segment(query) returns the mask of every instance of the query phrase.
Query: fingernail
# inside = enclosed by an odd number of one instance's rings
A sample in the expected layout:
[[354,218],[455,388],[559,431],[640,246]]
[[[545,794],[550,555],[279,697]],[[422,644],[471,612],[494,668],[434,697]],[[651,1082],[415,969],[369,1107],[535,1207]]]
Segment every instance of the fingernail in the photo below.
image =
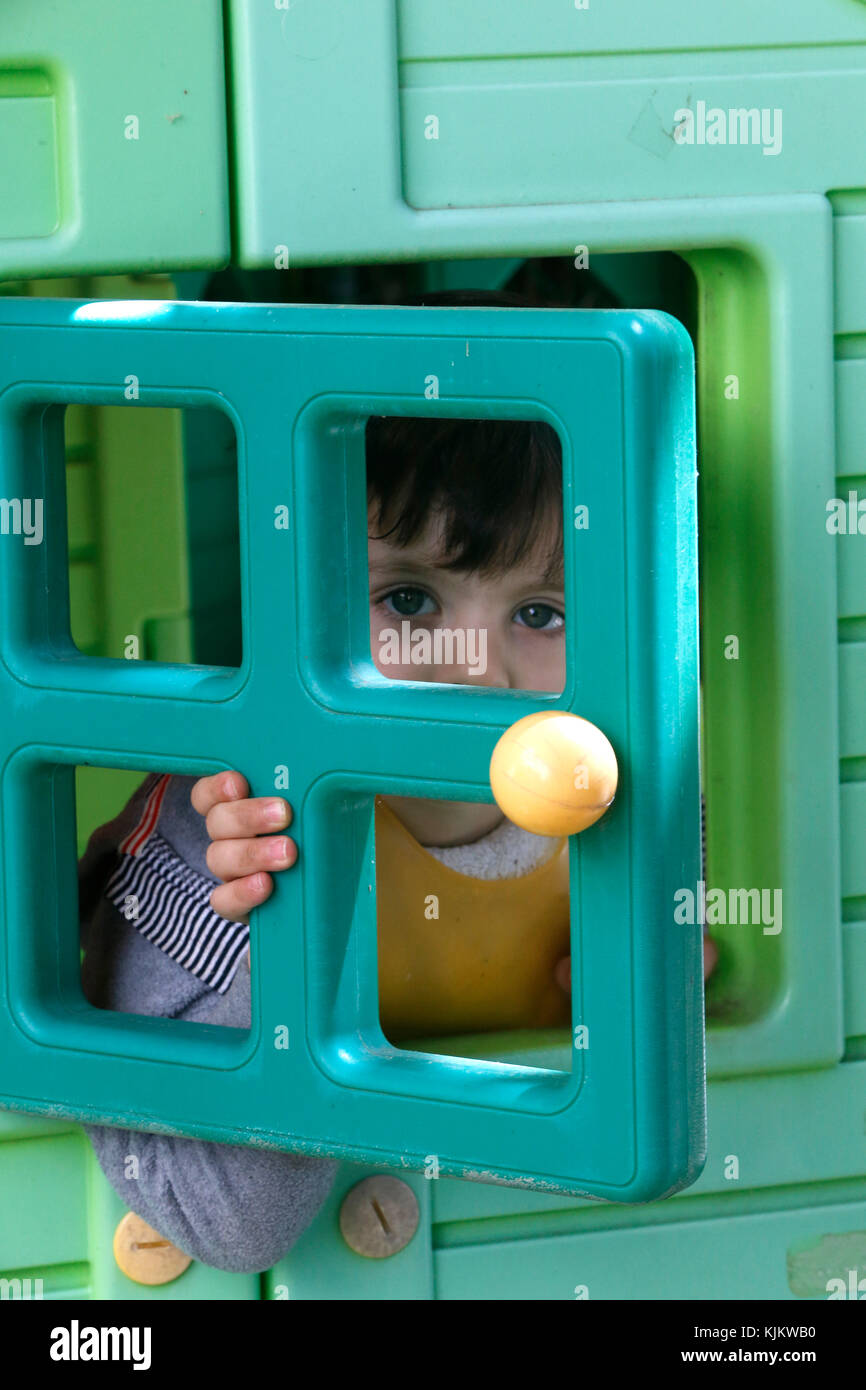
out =
[[289,856],[289,848],[287,840],[278,840],[271,843],[269,850],[268,856],[270,860],[276,863],[287,863]]
[[264,818],[270,824],[280,824],[284,822],[286,814],[285,804],[280,801],[273,801],[264,808]]

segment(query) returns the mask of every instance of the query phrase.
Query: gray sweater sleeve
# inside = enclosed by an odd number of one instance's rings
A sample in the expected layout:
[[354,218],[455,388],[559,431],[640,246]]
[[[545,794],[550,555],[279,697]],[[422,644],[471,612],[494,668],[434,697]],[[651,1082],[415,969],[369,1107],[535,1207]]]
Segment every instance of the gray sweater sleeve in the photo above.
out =
[[[233,1272],[261,1272],[271,1267],[287,1252],[317,1214],[331,1188],[338,1166],[334,1161],[299,1154],[154,1134],[120,1128],[84,1125],[105,1176],[126,1205],[191,1257],[211,1266]],[[94,896],[91,883],[82,984],[86,997],[95,1007],[242,1028],[250,1027],[250,977],[245,963],[240,965],[226,994],[209,988],[135,929],[107,899]]]

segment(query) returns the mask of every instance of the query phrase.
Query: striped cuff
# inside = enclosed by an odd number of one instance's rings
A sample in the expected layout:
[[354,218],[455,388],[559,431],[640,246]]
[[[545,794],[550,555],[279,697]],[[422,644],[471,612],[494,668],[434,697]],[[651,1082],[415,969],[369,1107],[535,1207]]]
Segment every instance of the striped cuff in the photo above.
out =
[[216,884],[188,866],[156,831],[152,830],[144,844],[137,845],[133,853],[119,853],[118,862],[105,887],[105,896],[138,931],[196,977],[220,994],[227,992],[249,944],[249,926],[224,919],[211,908],[209,900]]

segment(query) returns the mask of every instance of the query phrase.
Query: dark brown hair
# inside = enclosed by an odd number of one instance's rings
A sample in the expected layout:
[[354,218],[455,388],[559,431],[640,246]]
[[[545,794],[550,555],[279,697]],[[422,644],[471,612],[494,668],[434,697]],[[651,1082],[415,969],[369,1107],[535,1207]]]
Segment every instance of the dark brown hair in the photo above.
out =
[[[433,512],[442,512],[446,568],[492,573],[504,571],[524,559],[554,523],[550,563],[553,574],[561,565],[562,525],[562,470],[560,442],[555,430],[545,422],[524,420],[375,416],[366,421],[367,485],[376,534],[404,547],[422,534]],[[457,290],[427,294],[409,302],[421,305],[462,305],[524,308],[532,307],[524,297],[505,291],[491,292]]]

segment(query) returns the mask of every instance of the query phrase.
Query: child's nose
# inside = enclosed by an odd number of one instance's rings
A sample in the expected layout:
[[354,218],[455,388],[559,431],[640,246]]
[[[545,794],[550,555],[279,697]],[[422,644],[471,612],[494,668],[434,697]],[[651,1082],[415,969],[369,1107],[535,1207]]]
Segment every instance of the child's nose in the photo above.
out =
[[515,684],[502,647],[498,644],[493,633],[486,629],[475,629],[475,639],[473,643],[467,642],[463,660],[447,666],[440,666],[436,673],[436,679],[441,682],[495,688],[510,689]]
[[482,674],[474,674],[467,677],[466,683],[493,688],[510,689],[513,683],[504,664],[493,661],[488,666],[487,670]]
[[[512,688],[512,683],[505,671],[489,669],[482,674],[477,669],[466,666],[439,666],[435,672],[434,679],[439,683],[456,684],[477,687],[499,688],[506,689]],[[413,675],[412,679],[418,679]]]

